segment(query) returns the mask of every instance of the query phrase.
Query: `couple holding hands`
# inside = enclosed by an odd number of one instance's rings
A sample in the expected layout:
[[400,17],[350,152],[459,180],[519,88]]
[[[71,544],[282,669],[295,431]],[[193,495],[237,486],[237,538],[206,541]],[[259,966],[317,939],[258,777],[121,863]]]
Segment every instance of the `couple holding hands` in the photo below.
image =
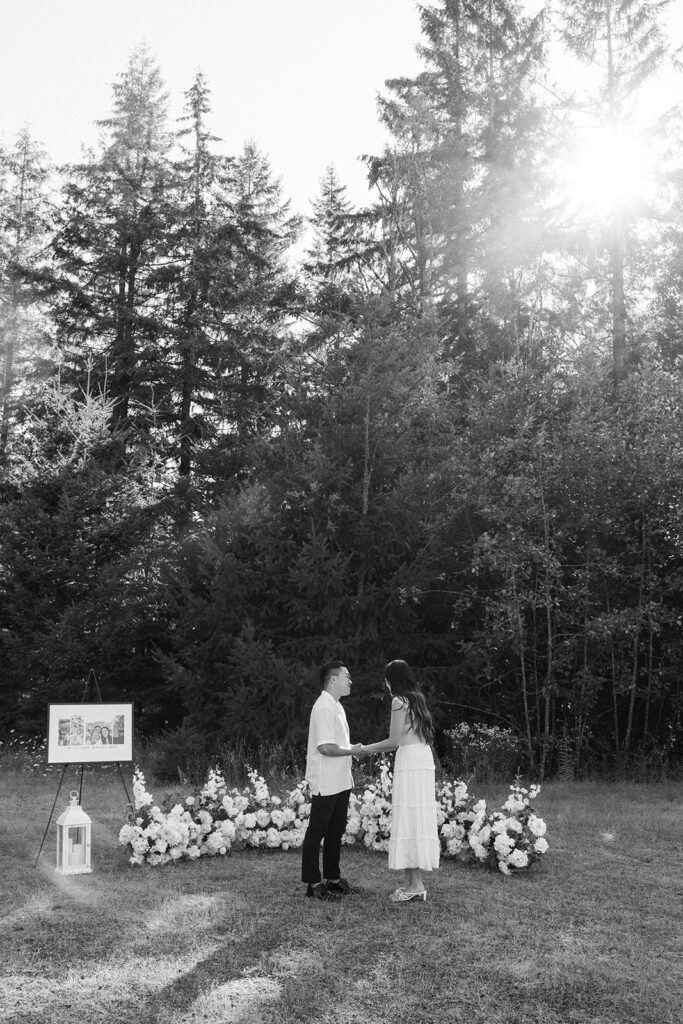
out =
[[[405,884],[395,890],[389,899],[398,903],[427,899],[422,872],[438,869],[440,849],[437,827],[434,761],[430,744],[433,737],[432,719],[410,666],[403,660],[394,660],[385,667],[385,684],[392,699],[389,738],[370,744],[351,744],[348,726],[341,699],[350,693],[352,684],[348,669],[343,662],[331,662],[321,669],[322,692],[311,710],[308,739],[306,777],[311,793],[311,814],[302,847],[302,881],[307,884],[307,896],[323,900],[335,900],[358,890],[340,876],[341,843],[346,827],[350,793],[353,786],[350,758],[396,750],[393,776],[391,822],[388,861],[389,870],[405,870]],[[321,875],[319,859],[321,841],[323,845],[323,870]]]

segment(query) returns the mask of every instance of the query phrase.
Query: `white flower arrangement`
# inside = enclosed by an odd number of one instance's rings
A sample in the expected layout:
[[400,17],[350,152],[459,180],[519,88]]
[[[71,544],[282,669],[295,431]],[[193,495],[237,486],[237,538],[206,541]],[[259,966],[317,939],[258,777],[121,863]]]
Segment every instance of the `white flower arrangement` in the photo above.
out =
[[[270,794],[266,781],[253,770],[248,770],[249,783],[244,790],[229,789],[219,769],[211,769],[202,789],[162,811],[147,791],[143,774],[136,768],[133,781],[134,809],[130,822],[121,828],[118,841],[128,848],[131,865],[160,865],[184,859],[224,855],[232,849],[248,847],[288,850],[300,848],[311,811],[307,783],[302,781],[283,797]],[[530,803],[540,792],[540,786],[522,787],[517,781],[509,787],[511,792],[500,811],[488,812],[484,800],[475,801],[463,781],[444,781],[437,789],[437,823],[443,856],[491,866],[506,874],[528,869],[548,851],[546,823],[534,813]],[[351,793],[344,844],[361,843],[370,850],[386,852],[390,836],[392,772],[387,758],[379,759],[379,776],[367,784],[361,794]]]

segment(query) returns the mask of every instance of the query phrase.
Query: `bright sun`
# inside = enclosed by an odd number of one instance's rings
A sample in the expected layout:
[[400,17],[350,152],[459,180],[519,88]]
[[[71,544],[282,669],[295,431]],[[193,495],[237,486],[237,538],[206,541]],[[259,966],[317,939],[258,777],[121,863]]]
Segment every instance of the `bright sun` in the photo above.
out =
[[641,143],[632,135],[606,131],[588,138],[577,148],[574,160],[567,165],[566,189],[572,206],[604,216],[618,206],[631,206],[641,197],[647,183],[647,166]]

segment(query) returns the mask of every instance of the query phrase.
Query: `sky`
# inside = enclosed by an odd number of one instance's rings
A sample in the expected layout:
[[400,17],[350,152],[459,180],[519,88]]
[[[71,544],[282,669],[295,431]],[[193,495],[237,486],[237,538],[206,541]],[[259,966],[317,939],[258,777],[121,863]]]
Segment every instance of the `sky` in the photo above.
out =
[[222,139],[221,150],[235,155],[250,138],[269,156],[274,174],[283,179],[283,188],[297,212],[308,214],[327,166],[333,164],[354,201],[367,196],[360,154],[380,152],[383,140],[375,100],[386,78],[414,74],[421,68],[414,50],[420,36],[418,12],[414,0],[0,0],[0,140],[8,144],[25,123],[56,163],[79,159],[82,144],[97,141],[94,123],[111,111],[111,84],[125,68],[131,49],[144,40],[158,63],[170,93],[169,111],[173,119],[182,113],[183,96],[200,68],[212,90],[212,131]]
[[[112,83],[125,68],[130,52],[144,40],[158,63],[170,94],[169,112],[173,120],[182,113],[183,96],[200,68],[213,92],[211,130],[222,139],[221,151],[235,155],[250,138],[267,156],[296,212],[308,214],[327,166],[334,165],[353,202],[362,203],[368,198],[360,155],[379,153],[386,138],[377,115],[377,95],[388,78],[415,75],[422,66],[415,49],[421,38],[416,0],[0,0],[0,142],[11,143],[25,124],[56,163],[79,160],[82,145],[97,142],[95,122],[111,112]],[[679,43],[683,42],[683,0],[674,0],[672,22]],[[540,7],[542,0],[525,0],[531,10]]]

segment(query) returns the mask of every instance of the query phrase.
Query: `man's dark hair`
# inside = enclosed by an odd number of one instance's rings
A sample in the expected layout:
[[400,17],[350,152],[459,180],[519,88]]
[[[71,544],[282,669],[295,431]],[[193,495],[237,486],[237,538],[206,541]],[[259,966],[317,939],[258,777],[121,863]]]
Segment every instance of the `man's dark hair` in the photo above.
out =
[[322,666],[320,669],[320,679],[323,687],[325,687],[329,681],[330,675],[342,668],[346,667],[345,662],[339,661],[330,661]]

